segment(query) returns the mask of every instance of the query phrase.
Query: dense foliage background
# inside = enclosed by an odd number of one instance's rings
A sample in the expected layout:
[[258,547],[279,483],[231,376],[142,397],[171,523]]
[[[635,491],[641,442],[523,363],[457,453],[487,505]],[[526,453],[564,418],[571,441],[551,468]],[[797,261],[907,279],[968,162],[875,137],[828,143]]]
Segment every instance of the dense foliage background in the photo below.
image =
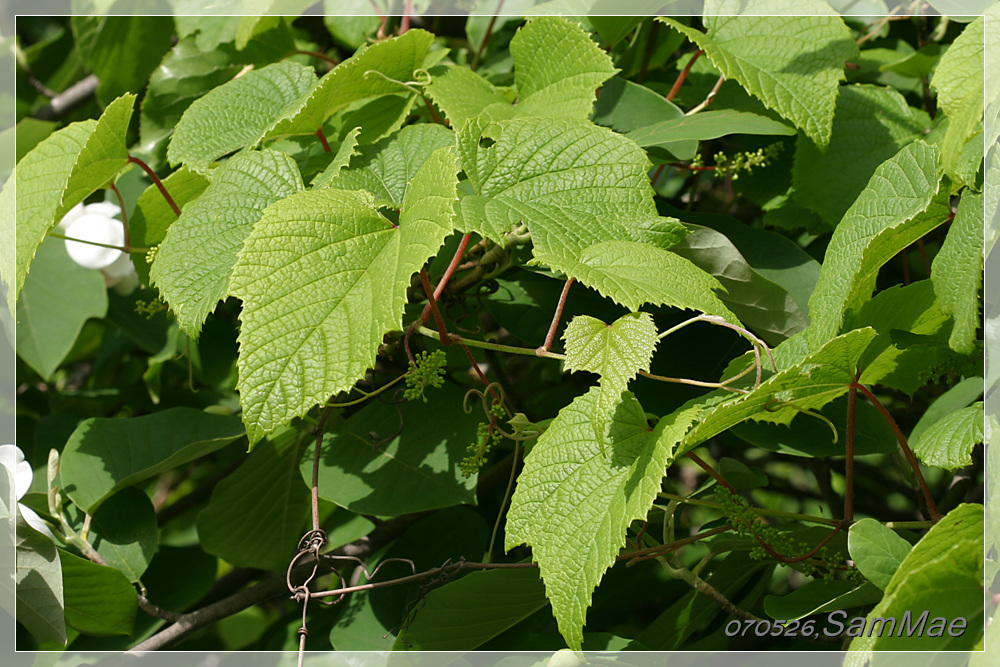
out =
[[[296,649],[303,611],[286,586],[285,572],[311,525],[326,531],[322,551],[337,554],[309,585],[317,592],[424,573],[414,580],[350,593],[331,608],[307,604],[308,649],[768,650],[971,649],[983,643],[983,583],[996,576],[995,551],[983,558],[983,347],[980,308],[983,258],[984,158],[983,19],[838,17],[820,3],[804,3],[805,17],[472,17],[21,17],[18,21],[17,242],[18,447],[36,473],[21,503],[47,522],[55,541],[19,524],[18,633],[18,649]],[[56,225],[76,202],[119,205],[127,249],[135,277],[80,266]],[[824,630],[830,610],[849,620],[923,611],[969,621],[960,637],[859,639]],[[817,631],[792,635],[770,622],[811,619]],[[321,442],[316,511],[311,511],[314,442]],[[182,633],[175,622],[211,604],[212,613]],[[294,588],[312,572],[307,544],[292,578]],[[915,475],[907,448],[923,463]]]

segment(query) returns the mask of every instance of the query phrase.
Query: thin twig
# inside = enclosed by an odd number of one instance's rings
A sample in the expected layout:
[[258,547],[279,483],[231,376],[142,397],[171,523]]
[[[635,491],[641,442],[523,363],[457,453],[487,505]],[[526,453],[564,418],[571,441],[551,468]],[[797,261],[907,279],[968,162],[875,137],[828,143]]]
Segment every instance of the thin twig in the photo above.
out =
[[128,223],[123,196],[114,182],[109,185],[117,197],[119,204],[121,220],[123,226],[124,240],[124,247],[131,247],[130,237]]
[[48,236],[69,241],[90,245],[118,250],[125,253],[142,252],[147,252],[151,249],[143,247],[119,246],[108,244],[67,236],[63,234],[55,232],[49,232]]
[[718,80],[703,102],[702,102],[684,114],[688,116],[692,115],[711,105],[714,101],[715,96],[725,80],[725,76],[723,74]]
[[681,72],[666,97],[666,101],[672,101],[687,77],[691,68],[697,59],[704,53],[704,49],[698,49],[690,59]]
[[896,436],[899,445],[912,469],[923,494],[928,511],[932,520],[936,522],[941,519],[941,515],[934,499],[920,469],[917,461],[907,442],[907,440],[888,411],[869,389],[864,385],[854,381],[851,386],[861,390],[879,411]]
[[539,350],[546,352],[551,351],[557,329],[560,321],[567,297],[569,289],[574,279],[571,277],[566,280],[564,285],[554,314],[543,345]]
[[326,423],[333,409],[333,405],[327,405],[323,411],[319,420],[312,431],[315,437],[314,456],[312,471],[311,492],[312,527],[313,531],[321,531],[319,512],[318,499],[319,470],[320,470],[321,449]]
[[476,70],[480,62],[495,25],[497,17],[500,13],[504,0],[500,0],[498,3],[493,15],[490,20],[483,38],[479,45],[470,67],[474,71]]
[[129,155],[128,162],[135,164],[142,168],[158,188],[164,198],[175,214],[179,217],[181,213],[179,208],[168,192],[160,179],[150,167],[140,159]]
[[99,81],[96,75],[91,74],[53,97],[50,102],[36,111],[31,117],[41,120],[54,120],[73,107],[79,104],[96,92]]

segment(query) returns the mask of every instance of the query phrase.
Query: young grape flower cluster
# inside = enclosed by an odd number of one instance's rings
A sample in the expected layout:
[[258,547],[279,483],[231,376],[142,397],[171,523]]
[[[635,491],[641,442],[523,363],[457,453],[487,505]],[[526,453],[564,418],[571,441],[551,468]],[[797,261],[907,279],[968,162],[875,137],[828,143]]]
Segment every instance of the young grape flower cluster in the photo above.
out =
[[406,389],[403,395],[405,400],[411,401],[419,399],[427,402],[424,392],[429,387],[440,388],[444,382],[446,355],[444,351],[439,349],[431,353],[425,351],[416,356],[416,363],[410,362],[410,369],[405,378]]
[[494,401],[489,410],[491,421],[480,423],[478,427],[477,438],[466,448],[469,453],[460,463],[460,469],[464,477],[468,478],[479,471],[484,464],[488,455],[494,446],[500,441],[503,436],[500,430],[495,426],[497,421],[505,417],[505,411],[502,404],[498,401]]

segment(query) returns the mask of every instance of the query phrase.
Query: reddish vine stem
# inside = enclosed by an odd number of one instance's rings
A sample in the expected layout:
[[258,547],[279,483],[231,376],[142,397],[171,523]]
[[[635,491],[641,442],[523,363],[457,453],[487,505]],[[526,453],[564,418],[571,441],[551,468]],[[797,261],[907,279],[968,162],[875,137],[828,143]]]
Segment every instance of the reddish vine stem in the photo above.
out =
[[918,463],[903,434],[895,421],[884,406],[866,386],[855,381],[851,383],[851,387],[855,387],[864,393],[867,397],[879,411],[894,433],[901,449],[912,469],[919,485],[932,521],[936,522],[941,519],[941,515],[934,499],[919,467]]
[[431,285],[425,268],[421,268],[420,275],[421,281],[426,295],[428,299],[428,304],[434,317],[438,330],[443,345],[450,345],[452,341],[446,327],[437,305],[434,294],[434,290]]
[[121,219],[123,227],[124,237],[124,247],[131,247],[130,236],[126,213],[123,196],[114,182],[110,186],[117,197],[119,203]]
[[618,557],[618,561],[628,558],[627,566],[631,566],[635,563],[662,555],[676,550],[684,546],[733,529],[728,525],[723,525],[692,536],[654,547],[633,551]]
[[669,166],[680,169],[697,172],[708,171],[712,171],[716,170],[716,166],[697,166],[681,162],[670,162]]
[[332,150],[330,145],[323,132],[321,128],[316,130],[315,134],[319,139],[323,147],[325,152],[331,152]]
[[565,283],[562,291],[551,323],[549,328],[543,346],[536,351],[540,357],[545,353],[550,352],[554,341],[555,335],[565,304],[569,289],[574,280],[571,276]]
[[689,73],[691,68],[697,59],[704,53],[704,49],[698,49],[682,70],[666,97],[666,101],[672,101],[683,83],[686,79]]
[[500,0],[498,3],[494,14],[491,18],[483,38],[477,49],[470,67],[474,71],[476,70],[490,38],[496,22],[497,17],[500,13],[504,0]]
[[143,161],[130,155],[127,162],[135,164],[143,169],[157,187],[168,204],[177,216],[180,217],[180,210],[168,192],[160,179],[150,167]]
[[328,55],[318,51],[308,50],[297,50],[294,51],[295,54],[311,56],[325,61],[335,66],[339,64],[340,61]]
[[692,452],[688,452],[687,456],[719,483],[729,490],[731,494],[737,494],[736,490],[726,479],[703,460]]
[[[472,233],[466,233],[460,242],[455,254],[449,264],[440,281],[431,294],[435,300],[439,299],[449,281],[456,269],[466,249]],[[426,325],[431,312],[430,297],[421,314],[421,322]]]
[[855,430],[857,389],[854,385],[858,377],[849,389],[848,393],[845,454],[846,452],[844,521],[849,523],[853,521],[854,460],[855,444]]
[[371,0],[371,4],[380,20],[380,25],[377,34],[377,38],[380,40],[385,38],[386,17],[379,6],[376,0]]
[[412,0],[405,0],[404,9],[401,21],[399,34],[401,35],[406,33],[409,29],[412,9]]
[[834,528],[824,539],[805,555],[794,557],[789,557],[779,553],[758,535],[754,535],[755,539],[762,548],[771,556],[777,560],[786,564],[800,562],[808,559],[816,555],[842,528],[843,524]]

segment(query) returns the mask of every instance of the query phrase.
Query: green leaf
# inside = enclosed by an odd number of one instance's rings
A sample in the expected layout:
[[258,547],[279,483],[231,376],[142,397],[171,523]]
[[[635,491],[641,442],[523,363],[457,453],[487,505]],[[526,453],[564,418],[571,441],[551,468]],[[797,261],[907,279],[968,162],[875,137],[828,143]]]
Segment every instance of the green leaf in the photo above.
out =
[[[316,85],[315,73],[311,68],[290,62],[273,64],[246,74],[215,88],[191,104],[176,124],[167,152],[168,161],[173,165],[184,164],[194,171],[205,172],[213,161],[226,154],[242,148],[256,146],[278,122],[292,115],[304,105],[309,93]],[[233,109],[239,108],[240,113],[234,116]]]
[[90,542],[108,565],[121,571],[131,583],[137,582],[146,570],[158,547],[158,530],[155,510],[147,494],[137,488],[125,488],[106,499],[92,516]]
[[874,278],[882,264],[914,240],[904,233],[918,230],[921,236],[947,218],[948,213],[934,209],[921,219],[917,217],[927,209],[937,191],[939,178],[936,172],[937,149],[920,140],[905,146],[901,151],[878,167],[865,189],[847,212],[830,241],[816,288],[809,302],[811,324],[805,333],[811,349],[816,350],[839,331],[847,308],[857,300],[866,301],[870,299]]
[[610,59],[580,26],[560,17],[544,16],[531,19],[510,40],[510,52],[514,62],[514,78],[518,101],[515,106],[495,87],[478,74],[459,66],[440,66],[431,70],[431,82],[426,89],[427,94],[442,110],[454,128],[460,129],[469,118],[476,116],[497,120],[518,116],[541,116],[582,119],[589,117],[593,107],[596,90],[617,72]]
[[[845,665],[859,667],[872,659],[871,650],[911,650],[916,640],[922,650],[970,650],[978,640],[983,623],[983,506],[964,504],[959,506],[932,527],[902,562],[886,588],[885,596],[867,617],[868,629],[875,618],[896,619],[896,628],[858,636],[851,644]],[[904,613],[908,616],[911,629],[925,610],[929,613],[920,640],[907,636]],[[967,621],[966,629],[958,637],[950,636],[945,627],[958,617]],[[933,627],[940,624],[939,634]]]
[[858,360],[875,336],[875,330],[867,328],[852,331],[832,339],[817,352],[800,359],[792,365],[784,368],[780,353],[781,348],[800,339],[793,338],[774,351],[781,371],[762,382],[759,387],[733,400],[725,400],[733,394],[721,389],[687,403],[693,407],[700,406],[699,422],[686,436],[679,453],[688,452],[699,444],[747,419],[788,425],[801,411],[819,409],[846,391],[853,378]]
[[[468,446],[475,438],[477,424],[483,419],[482,414],[468,414],[462,409],[463,391],[449,383],[429,394],[429,403],[407,402],[396,407],[375,400],[350,417],[338,431],[325,436],[322,450],[319,483],[319,496],[361,515],[392,516],[475,502],[475,478],[465,479],[458,465],[466,455]],[[301,461],[302,479],[309,481],[312,476],[312,450]],[[424,419],[430,409],[437,417],[433,420]]]
[[[651,165],[641,149],[626,138],[585,121],[540,118],[507,120],[494,123],[478,119],[466,123],[459,132],[457,145],[460,163],[477,196],[466,196],[461,201],[460,215],[466,227],[501,243],[512,226],[511,214],[503,203],[515,202],[559,208],[570,216],[575,213],[592,217],[656,217],[648,171]],[[583,224],[578,232],[593,243],[608,239],[587,232]],[[524,215],[520,210],[514,216]],[[525,221],[531,229],[531,220]]]
[[63,598],[64,585],[58,550],[50,538],[38,532],[19,519],[16,523],[15,555],[16,560],[15,584],[17,621],[30,631],[37,641],[52,641],[65,645],[66,639]]
[[709,274],[715,276],[726,292],[718,298],[748,327],[753,330],[771,345],[776,345],[807,327],[809,322],[792,295],[783,288],[757,272],[725,235],[711,228],[688,223],[687,228],[693,232],[671,249]]
[[878,165],[895,155],[906,144],[917,138],[927,128],[897,90],[867,85],[842,86],[837,102],[829,144],[824,149],[808,139],[797,141],[793,174],[795,202],[818,213],[829,226],[836,226],[849,208],[862,192]]
[[352,49],[356,49],[366,42],[368,38],[374,36],[380,24],[380,20],[373,10],[370,0],[323,0],[324,23],[330,34],[337,43]]
[[911,544],[897,535],[893,530],[870,518],[866,518],[851,525],[848,537],[848,546],[850,555],[858,569],[868,580],[882,590],[886,590],[894,574],[911,550]]
[[352,57],[342,62],[323,76],[301,105],[267,133],[267,137],[314,133],[337,111],[355,102],[380,96],[406,93],[407,87],[402,84],[416,83],[416,71],[423,66],[424,59],[433,40],[433,35],[423,30],[413,29],[401,35],[372,45],[364,46]]
[[697,411],[688,408],[662,418],[654,431],[649,429],[641,405],[630,395],[626,395],[609,424],[604,438],[610,443],[611,456],[602,455],[600,442],[593,433],[592,418],[600,389],[594,388],[562,410],[527,456],[508,512],[505,545],[508,550],[522,543],[532,546],[533,560],[538,563],[560,632],[570,647],[578,650],[583,640],[582,630],[592,593],[625,544],[625,529],[634,520],[644,519],[659,490],[666,465],[672,460],[674,447],[691,425]]
[[101,273],[80,266],[69,257],[62,240],[49,239],[39,247],[34,263],[34,270],[26,277],[24,287],[16,306],[16,343],[18,356],[39,373],[43,379],[48,380],[71,349],[87,318],[102,318],[108,309],[107,293]]
[[[398,229],[377,212],[372,194],[323,188],[299,193],[271,205],[254,227],[239,256],[231,281],[231,292],[243,301],[238,384],[251,446],[283,424],[353,385],[373,363],[384,332],[399,329],[410,278],[438,249],[446,236],[453,231],[453,203],[456,197],[457,167],[449,149],[439,149],[430,157],[411,182],[401,213]],[[300,239],[294,246],[287,243],[289,233]],[[292,321],[285,314],[297,313]]]
[[586,371],[600,375],[600,383],[591,420],[595,436],[603,449],[603,441],[607,428],[628,384],[640,370],[648,372],[651,359],[658,340],[658,331],[649,313],[630,313],[610,324],[586,315],[577,315],[567,325],[562,338],[565,342],[566,368],[571,371]]
[[358,153],[358,138],[361,128],[355,127],[347,133],[333,158],[320,174],[316,175],[310,183],[310,187],[314,188],[327,186],[348,166],[350,162]]
[[972,451],[974,446],[984,441],[984,421],[983,402],[980,401],[940,419],[921,434],[919,438],[910,443],[915,455],[924,463],[949,470],[955,470],[972,464]]
[[170,48],[174,22],[170,16],[74,16],[71,21],[79,52],[87,66],[98,78],[97,97],[104,104],[127,92],[138,93],[144,88],[151,73]]
[[941,161],[946,173],[954,176],[960,154],[968,139],[974,134],[983,117],[985,103],[984,64],[985,17],[980,17],[966,26],[939,61],[930,84],[937,91],[939,107],[943,110],[949,121],[941,149]]
[[817,580],[812,581],[784,596],[768,595],[764,600],[764,609],[769,616],[776,620],[793,620],[843,609],[848,609],[876,603],[882,598],[882,591],[868,581],[859,585],[855,582],[840,580]]
[[932,263],[932,280],[942,311],[952,316],[955,323],[949,339],[950,346],[959,353],[968,354],[975,350],[976,332],[980,325],[978,293],[983,280],[984,246],[983,222],[984,218],[984,195],[967,191],[960,200],[954,221],[942,246]]
[[61,486],[73,501],[86,512],[93,513],[102,502],[116,491],[217,450],[242,436],[243,431],[238,418],[212,414],[189,408],[173,408],[148,415],[126,419],[92,418],[81,422],[65,445],[60,466]]
[[219,302],[230,294],[230,276],[239,251],[266,207],[303,189],[300,173],[293,160],[283,153],[264,149],[257,151],[243,151],[230,159],[212,175],[211,183],[201,196],[187,206],[179,217],[168,229],[156,252],[150,271],[150,278],[174,313],[183,331],[196,337],[205,320]]
[[58,128],[59,123],[54,121],[44,121],[28,117],[20,120],[16,125],[15,138],[16,145],[15,162],[19,162],[25,155],[39,143],[50,135]]
[[670,150],[671,143],[679,141],[704,141],[734,134],[767,135],[779,135],[790,136],[796,133],[795,129],[781,122],[759,114],[728,109],[713,111],[705,111],[692,115],[666,120],[630,131],[625,135],[643,147],[659,146]]
[[544,588],[536,568],[478,571],[431,591],[418,612],[414,611],[396,640],[393,650],[460,651],[472,650],[524,620],[547,605]]
[[[741,439],[762,449],[798,456],[821,458],[843,456],[845,452],[847,403],[846,397],[842,396],[817,411],[830,422],[804,414],[799,416],[787,425],[748,421],[738,424],[729,431]],[[855,407],[854,436],[855,456],[862,456],[872,454],[891,454],[898,450],[893,432],[875,406],[860,400]],[[829,423],[835,427],[837,436],[835,441]]]
[[230,49],[199,49],[196,36],[181,39],[165,56],[150,76],[147,92],[141,104],[140,129],[140,143],[144,151],[156,155],[159,160],[164,160],[170,134],[186,109],[196,100],[215,88],[232,79],[243,67],[235,60]]
[[137,608],[137,592],[122,572],[114,568],[100,565],[61,550],[60,559],[65,592],[65,616],[67,625],[87,635],[102,637],[121,635],[132,636]]
[[10,307],[22,288],[32,260],[39,246],[49,232],[70,209],[90,194],[113,180],[129,160],[124,140],[135,99],[135,95],[126,95],[112,102],[97,121],[90,120],[74,123],[54,133],[39,144],[17,165],[15,178],[7,180],[6,186],[16,186],[16,272],[12,290],[7,291]]
[[405,127],[397,134],[386,138],[372,145],[359,147],[357,157],[351,159],[349,167],[340,171],[335,178],[322,178],[322,182],[313,186],[321,185],[347,190],[366,190],[375,196],[376,205],[399,209],[404,201],[408,185],[420,168],[435,150],[453,146],[455,142],[455,133],[443,126],[435,124],[422,124]]
[[[152,184],[139,196],[129,220],[130,242],[136,247],[151,248],[161,243],[165,237],[168,229],[178,218],[156,185]],[[161,182],[177,206],[183,211],[187,203],[199,197],[209,185],[208,178],[185,167],[181,167]],[[132,260],[141,283],[149,285],[149,265],[146,252],[132,253]]]
[[586,247],[577,258],[563,248],[559,251],[543,251],[536,247],[535,260],[578,280],[582,283],[634,311],[646,303],[696,310],[721,317],[733,323],[739,323],[738,319],[713,292],[722,286],[711,276],[681,256],[657,247],[629,240],[604,242]]
[[857,57],[858,49],[843,20],[822,3],[799,0],[792,3],[767,0],[756,2],[745,10],[758,15],[737,15],[742,9],[735,0],[717,0],[706,4],[704,21],[707,34],[665,17],[659,19],[695,41],[727,79],[734,79],[751,94],[799,128],[818,145],[825,146],[829,142],[839,81],[844,80],[844,61]]
[[940,349],[927,345],[905,345],[899,335],[904,332],[926,339],[935,340],[950,320],[942,311],[930,280],[921,280],[906,286],[897,285],[881,291],[861,308],[860,312],[849,318],[849,328],[874,327],[879,333],[878,338],[862,357],[859,366],[863,371],[859,381],[864,384],[879,384],[892,387],[911,395],[924,384],[931,375],[939,369],[943,357]]
[[[682,110],[661,95],[644,86],[619,77],[615,77],[606,82],[601,89],[591,121],[599,125],[609,127],[622,134],[626,134],[659,123],[684,117]],[[691,160],[697,151],[697,141],[688,139],[678,141],[672,140],[656,144],[661,148],[668,151],[679,160]]]
[[984,387],[984,379],[980,377],[972,377],[961,381],[933,401],[915,425],[909,436],[910,442],[916,442],[926,430],[943,418],[956,411],[966,407],[983,395]]
[[303,483],[298,471],[303,442],[294,431],[287,431],[273,441],[266,441],[254,449],[239,468],[215,487],[211,499],[199,515],[197,521],[199,540],[205,551],[221,558],[234,566],[276,570],[287,567],[290,548],[301,536],[309,513],[309,490]]

